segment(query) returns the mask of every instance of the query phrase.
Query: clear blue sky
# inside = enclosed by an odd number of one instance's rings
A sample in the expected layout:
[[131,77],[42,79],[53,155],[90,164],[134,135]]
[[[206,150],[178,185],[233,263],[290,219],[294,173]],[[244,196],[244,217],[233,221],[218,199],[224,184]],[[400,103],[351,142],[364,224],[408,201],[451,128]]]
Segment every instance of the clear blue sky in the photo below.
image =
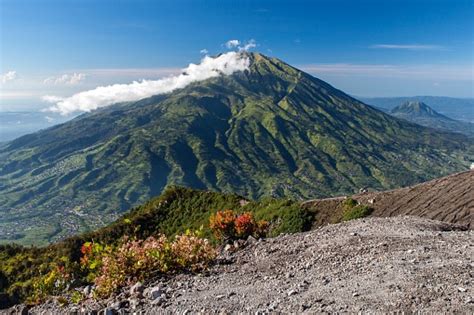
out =
[[[474,7],[472,0],[419,1],[347,1],[177,1],[104,1],[68,0],[46,1],[0,0],[1,12],[1,39],[0,72],[2,76],[1,109],[26,109],[40,106],[40,95],[51,93],[64,95],[101,85],[163,76],[200,59],[200,51],[205,48],[212,54],[225,51],[224,43],[231,39],[243,41],[254,39],[257,44],[256,50],[279,58],[333,84],[351,94],[366,96],[441,95],[464,97],[473,97]],[[77,80],[71,79],[75,72]]]

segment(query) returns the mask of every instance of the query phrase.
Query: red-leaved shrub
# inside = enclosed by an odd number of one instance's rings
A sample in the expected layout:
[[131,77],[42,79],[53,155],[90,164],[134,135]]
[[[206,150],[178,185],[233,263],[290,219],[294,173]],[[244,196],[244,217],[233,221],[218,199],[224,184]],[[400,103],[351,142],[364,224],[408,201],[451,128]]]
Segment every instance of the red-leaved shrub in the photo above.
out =
[[210,220],[210,227],[216,237],[224,241],[238,239],[244,239],[253,236],[257,238],[265,237],[268,231],[269,223],[263,220],[257,222],[254,218],[252,212],[247,212],[240,214],[235,214],[233,210],[225,210],[223,211],[218,211],[215,215],[211,215]]

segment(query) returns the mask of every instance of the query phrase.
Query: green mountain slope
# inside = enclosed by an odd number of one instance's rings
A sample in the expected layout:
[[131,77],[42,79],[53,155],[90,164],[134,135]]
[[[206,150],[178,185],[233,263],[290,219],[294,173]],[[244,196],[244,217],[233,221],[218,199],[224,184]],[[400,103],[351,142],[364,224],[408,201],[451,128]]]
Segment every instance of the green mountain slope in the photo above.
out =
[[438,113],[423,102],[415,101],[407,101],[392,109],[390,113],[394,116],[428,127],[442,130],[462,133],[469,136],[474,136],[474,124],[455,120]]
[[158,194],[169,184],[236,193],[251,198],[258,198],[265,195],[310,198],[350,193],[364,186],[380,189],[404,186],[468,168],[473,154],[473,141],[461,135],[438,132],[391,117],[356,100],[331,86],[276,59],[257,54],[248,54],[252,64],[248,70],[195,83],[169,94],[112,106],[78,117],[64,124],[14,140],[0,148],[0,238],[26,243],[47,242],[72,233],[100,226],[118,217],[121,212]]

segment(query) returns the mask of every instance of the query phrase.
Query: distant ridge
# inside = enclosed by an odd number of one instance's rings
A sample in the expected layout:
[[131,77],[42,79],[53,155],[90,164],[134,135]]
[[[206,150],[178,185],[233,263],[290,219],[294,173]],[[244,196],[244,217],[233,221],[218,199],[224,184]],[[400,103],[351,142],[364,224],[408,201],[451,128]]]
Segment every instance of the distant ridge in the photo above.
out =
[[392,109],[390,113],[395,115],[400,114],[408,115],[412,117],[433,117],[452,120],[452,119],[438,113],[430,107],[424,103],[419,101],[407,101],[396,107]]
[[418,101],[427,104],[439,113],[440,113],[450,118],[465,122],[469,122],[474,123],[474,98],[461,98],[438,96],[417,96],[395,97],[364,97],[354,96],[358,99],[367,104],[381,108],[385,110],[390,110],[404,102],[411,101]]
[[391,110],[389,114],[427,127],[448,131],[462,133],[469,136],[474,136],[474,124],[455,120],[445,116],[437,112],[426,104],[418,101],[407,101],[396,107]]

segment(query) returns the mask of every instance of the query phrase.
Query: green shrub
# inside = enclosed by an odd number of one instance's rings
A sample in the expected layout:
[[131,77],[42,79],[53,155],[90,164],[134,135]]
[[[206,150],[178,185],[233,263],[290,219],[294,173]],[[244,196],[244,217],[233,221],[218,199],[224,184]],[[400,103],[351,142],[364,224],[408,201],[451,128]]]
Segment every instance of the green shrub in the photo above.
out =
[[67,289],[68,289],[72,282],[72,275],[66,271],[64,266],[57,266],[44,276],[39,277],[34,280],[33,289],[34,290],[33,294],[30,298],[30,301],[36,303],[41,302],[49,296],[56,296],[62,294]]
[[[143,281],[158,274],[172,271],[185,270],[196,271],[205,268],[216,256],[216,252],[207,239],[200,238],[197,232],[193,232],[187,231],[186,233],[175,237],[175,240],[171,241],[164,235],[160,235],[156,237],[151,236],[144,240],[131,240],[125,239],[122,244],[115,249],[110,251],[104,251],[99,259],[100,270],[96,275],[94,282],[96,286],[95,294],[100,297],[106,297],[124,285],[137,281]],[[96,262],[85,258],[83,262],[88,265]]]
[[359,205],[357,201],[351,198],[349,198],[344,201],[344,210],[342,220],[344,221],[348,221],[361,218],[368,216],[372,213],[373,209],[369,207],[366,205]]
[[72,303],[77,304],[81,302],[84,298],[84,296],[80,291],[74,290],[71,295],[71,299]]

